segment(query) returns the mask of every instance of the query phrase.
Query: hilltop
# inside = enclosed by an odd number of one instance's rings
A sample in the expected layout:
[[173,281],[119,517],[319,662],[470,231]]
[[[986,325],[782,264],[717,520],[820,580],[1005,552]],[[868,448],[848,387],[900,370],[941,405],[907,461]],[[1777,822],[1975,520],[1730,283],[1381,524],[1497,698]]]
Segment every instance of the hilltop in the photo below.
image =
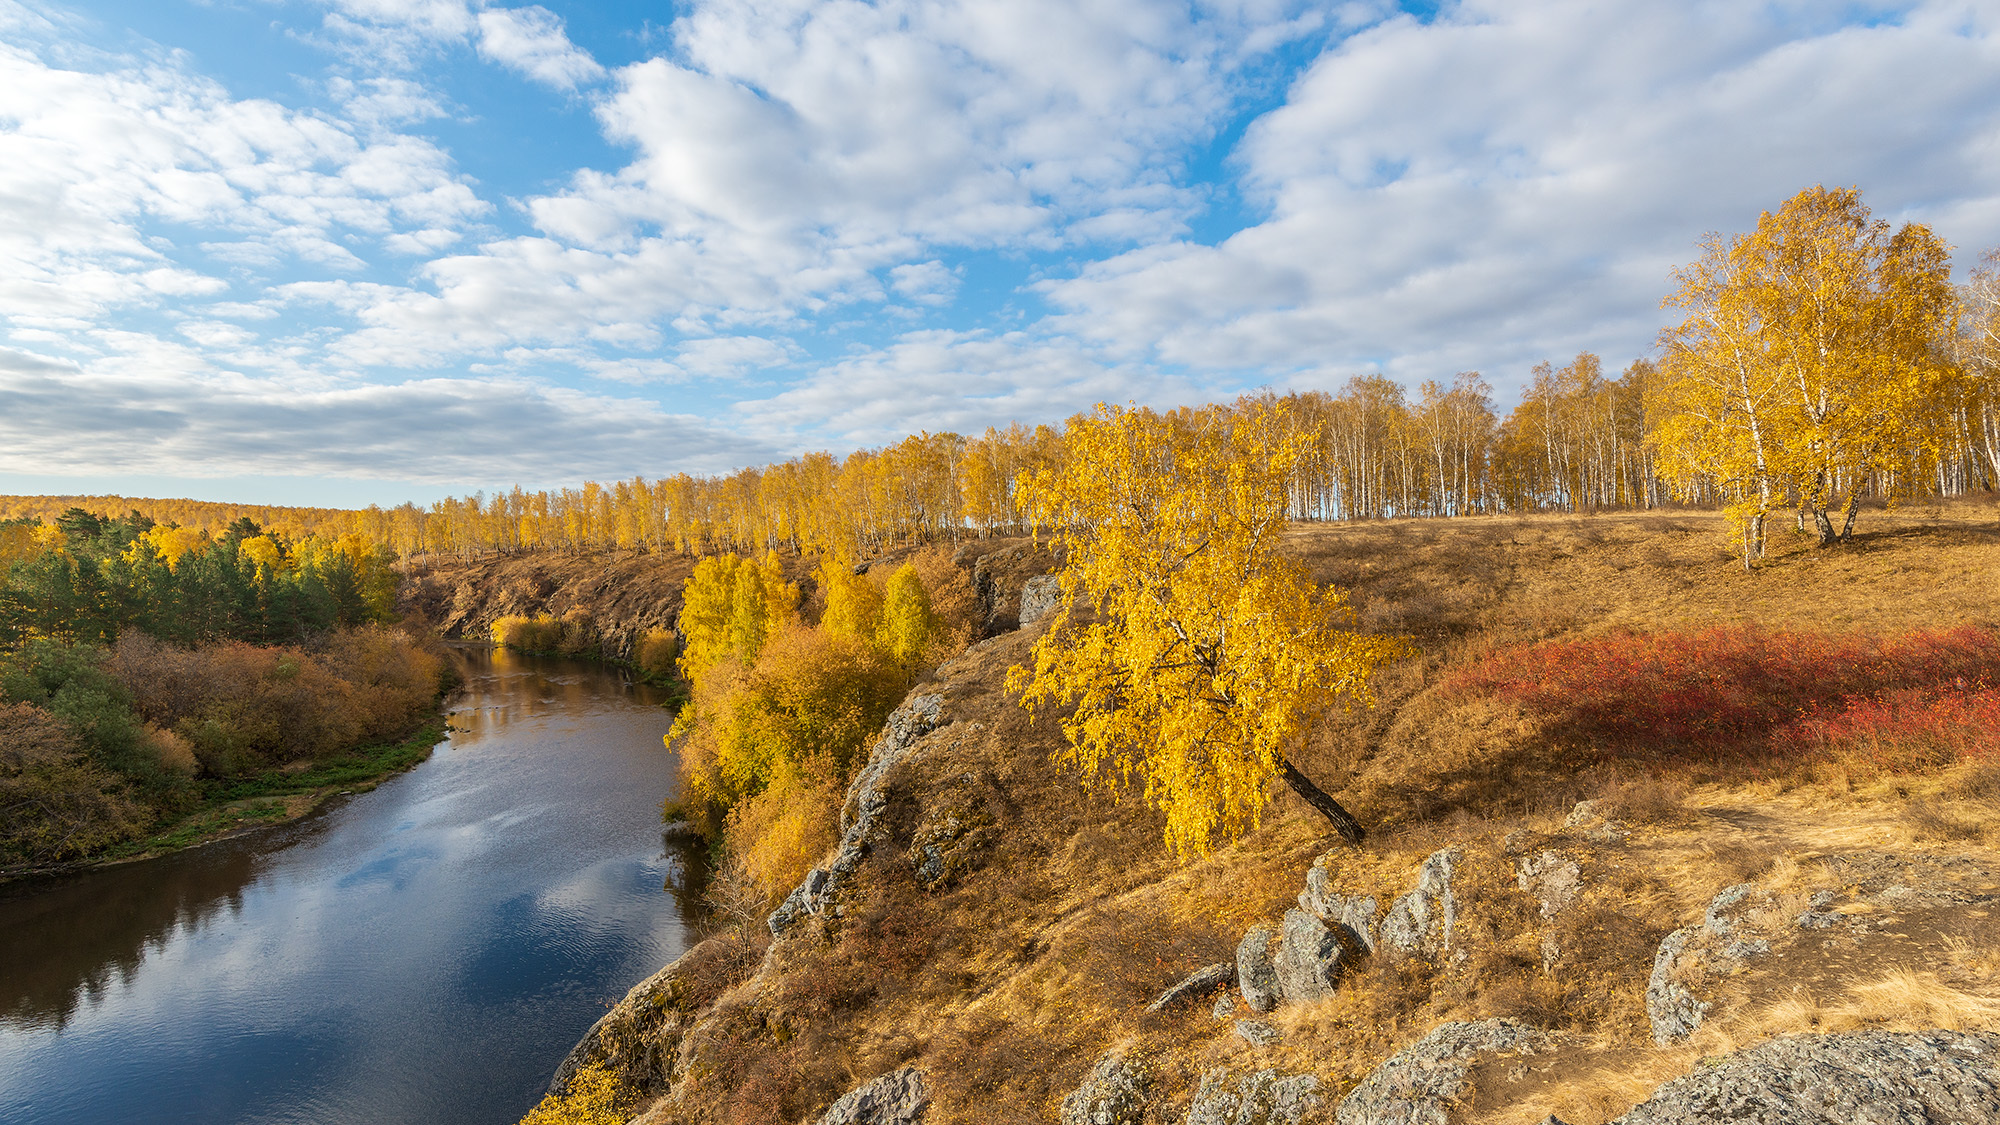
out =
[[[769,925],[766,904],[719,894],[714,934],[615,1008],[561,1069],[546,1120],[800,1122],[911,1121],[901,1110],[927,1102],[927,1121],[1261,1122],[1327,1120],[1598,1122],[1623,1114],[1708,1058],[1702,1081],[1770,1086],[1772,1066],[1866,1073],[1888,1051],[1993,1053],[2000,1013],[2000,759],[1917,763],[1848,750],[1762,757],[1716,752],[1696,733],[1634,741],[1612,720],[1581,742],[1506,674],[1564,677],[1634,637],[1701,636],[1716,660],[1794,662],[1867,650],[1883,669],[1916,649],[1861,643],[1926,629],[1932,663],[1967,645],[1977,661],[2000,620],[2000,528],[1989,501],[1865,514],[1856,542],[1832,551],[1775,541],[1768,562],[1747,573],[1731,558],[1719,515],[1673,512],[1304,525],[1287,542],[1321,580],[1347,588],[1365,626],[1411,636],[1420,654],[1379,676],[1379,702],[1325,728],[1297,758],[1372,829],[1363,847],[1347,848],[1289,792],[1277,792],[1259,830],[1187,867],[1166,858],[1158,818],[1137,796],[1086,792],[1050,759],[1062,736],[1052,723],[1033,725],[1000,685],[1040,626],[1006,627],[936,670],[892,718],[848,795],[843,843]],[[1016,543],[968,543],[960,563],[1012,549],[1009,585],[1027,573]],[[1633,1120],[1677,1120],[1671,1090]],[[591,1099],[616,1090],[624,1110],[581,1117]],[[1790,1031],[1823,1036],[1734,1055]]]

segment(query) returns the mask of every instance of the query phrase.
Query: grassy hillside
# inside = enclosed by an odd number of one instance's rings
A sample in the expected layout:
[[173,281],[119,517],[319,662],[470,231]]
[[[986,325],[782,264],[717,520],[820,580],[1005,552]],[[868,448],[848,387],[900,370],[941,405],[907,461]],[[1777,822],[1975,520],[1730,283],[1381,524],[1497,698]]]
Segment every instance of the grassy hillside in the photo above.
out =
[[[1275,1069],[1320,1081],[1318,1120],[1386,1058],[1446,1021],[1511,1016],[1555,1035],[1534,1056],[1476,1057],[1452,1121],[1605,1122],[1701,1060],[1788,1030],[2000,1025],[2000,928],[1985,909],[2000,889],[2000,761],[1989,725],[1948,746],[1861,724],[1867,715],[1826,702],[1848,727],[1810,726],[1785,701],[1848,674],[1921,676],[1991,658],[1979,639],[2000,626],[2000,509],[1987,500],[1930,511],[1864,512],[1857,542],[1830,552],[1789,544],[1748,574],[1725,551],[1720,517],[1697,513],[1470,519],[1304,527],[1290,541],[1320,579],[1346,587],[1368,627],[1411,635],[1422,655],[1382,675],[1379,704],[1321,730],[1296,760],[1372,828],[1364,847],[1346,848],[1288,791],[1276,792],[1261,828],[1200,862],[1178,867],[1164,856],[1157,816],[1133,793],[1085,792],[1049,759],[1061,735],[1050,722],[1031,726],[1000,683],[1033,643],[1034,626],[975,645],[916,690],[943,696],[944,721],[884,776],[888,800],[869,850],[826,915],[806,919],[773,945],[761,902],[721,900],[716,933],[655,982],[626,1039],[594,1050],[622,1081],[624,1112],[650,1122],[811,1122],[844,1092],[903,1065],[922,1070],[933,1097],[928,1122],[1050,1121],[1101,1054],[1116,1049],[1149,1074],[1141,1121],[1182,1121],[1205,1072]],[[1456,913],[1446,946],[1425,956],[1356,958],[1331,996],[1260,1016],[1278,1038],[1257,1046],[1236,1031],[1245,1003],[1148,1012],[1148,1002],[1193,970],[1232,959],[1246,929],[1280,919],[1318,862],[1327,885],[1387,904],[1410,890],[1427,855],[1457,846]],[[1662,937],[1700,921],[1719,890],[1747,882],[1736,936],[1770,948],[1741,956],[1693,939],[1682,983],[1711,1006],[1693,1037],[1661,1047],[1650,1033],[1646,993]],[[1724,659],[1794,668],[1746,697],[1704,663]],[[1654,664],[1610,659],[1665,633],[1693,638]],[[1574,872],[1555,908],[1528,861]],[[1629,715],[1673,712],[1695,711],[1688,723],[1633,732]],[[1895,638],[1918,629],[1935,638],[1913,648],[1824,635]],[[1813,910],[1842,921],[1824,932],[1791,921]],[[1642,697],[1631,685],[1643,672],[1665,687]]]

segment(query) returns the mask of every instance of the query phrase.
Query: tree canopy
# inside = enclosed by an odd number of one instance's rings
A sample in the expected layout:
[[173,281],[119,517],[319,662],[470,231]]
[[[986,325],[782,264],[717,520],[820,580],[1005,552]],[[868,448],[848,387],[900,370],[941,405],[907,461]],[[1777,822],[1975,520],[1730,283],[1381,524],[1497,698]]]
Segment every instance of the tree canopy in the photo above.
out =
[[1270,402],[1244,409],[1181,410],[1166,414],[1105,406],[1071,422],[1066,462],[1022,476],[1017,486],[1019,501],[1037,525],[1055,528],[1064,558],[1061,606],[1033,651],[1033,667],[1015,667],[1008,682],[1033,715],[1064,709],[1065,757],[1091,781],[1138,779],[1146,800],[1166,814],[1166,844],[1179,858],[1195,857],[1257,825],[1272,778],[1282,775],[1354,840],[1360,826],[1292,767],[1288,757],[1319,718],[1346,700],[1369,699],[1369,672],[1405,651],[1403,641],[1359,632],[1340,591],[1315,587],[1298,563],[1278,551],[1287,523],[1286,481],[1308,446],[1284,402]]

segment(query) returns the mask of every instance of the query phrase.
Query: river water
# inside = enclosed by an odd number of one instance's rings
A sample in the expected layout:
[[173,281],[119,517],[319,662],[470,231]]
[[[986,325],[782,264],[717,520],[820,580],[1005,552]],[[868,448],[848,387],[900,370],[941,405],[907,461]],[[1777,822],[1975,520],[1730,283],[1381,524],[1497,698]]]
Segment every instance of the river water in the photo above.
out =
[[166,857],[0,890],[0,1123],[313,1123],[477,1125],[512,1122],[532,1107],[565,1052],[624,990],[678,955],[691,938],[677,893],[694,858],[661,837],[660,804],[672,787],[673,761],[660,742],[671,720],[648,688],[600,665],[458,649],[466,686],[451,704],[453,731],[424,764],[292,824]]

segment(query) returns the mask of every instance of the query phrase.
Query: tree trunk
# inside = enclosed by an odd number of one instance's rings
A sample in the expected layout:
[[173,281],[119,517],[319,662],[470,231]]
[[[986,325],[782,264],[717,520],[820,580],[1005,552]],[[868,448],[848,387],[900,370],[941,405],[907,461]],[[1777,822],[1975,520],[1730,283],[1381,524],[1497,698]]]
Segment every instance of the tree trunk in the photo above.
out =
[[1280,759],[1284,778],[1290,787],[1311,806],[1329,820],[1344,840],[1357,846],[1365,838],[1365,830],[1338,801],[1321,789],[1296,768],[1288,759]]

